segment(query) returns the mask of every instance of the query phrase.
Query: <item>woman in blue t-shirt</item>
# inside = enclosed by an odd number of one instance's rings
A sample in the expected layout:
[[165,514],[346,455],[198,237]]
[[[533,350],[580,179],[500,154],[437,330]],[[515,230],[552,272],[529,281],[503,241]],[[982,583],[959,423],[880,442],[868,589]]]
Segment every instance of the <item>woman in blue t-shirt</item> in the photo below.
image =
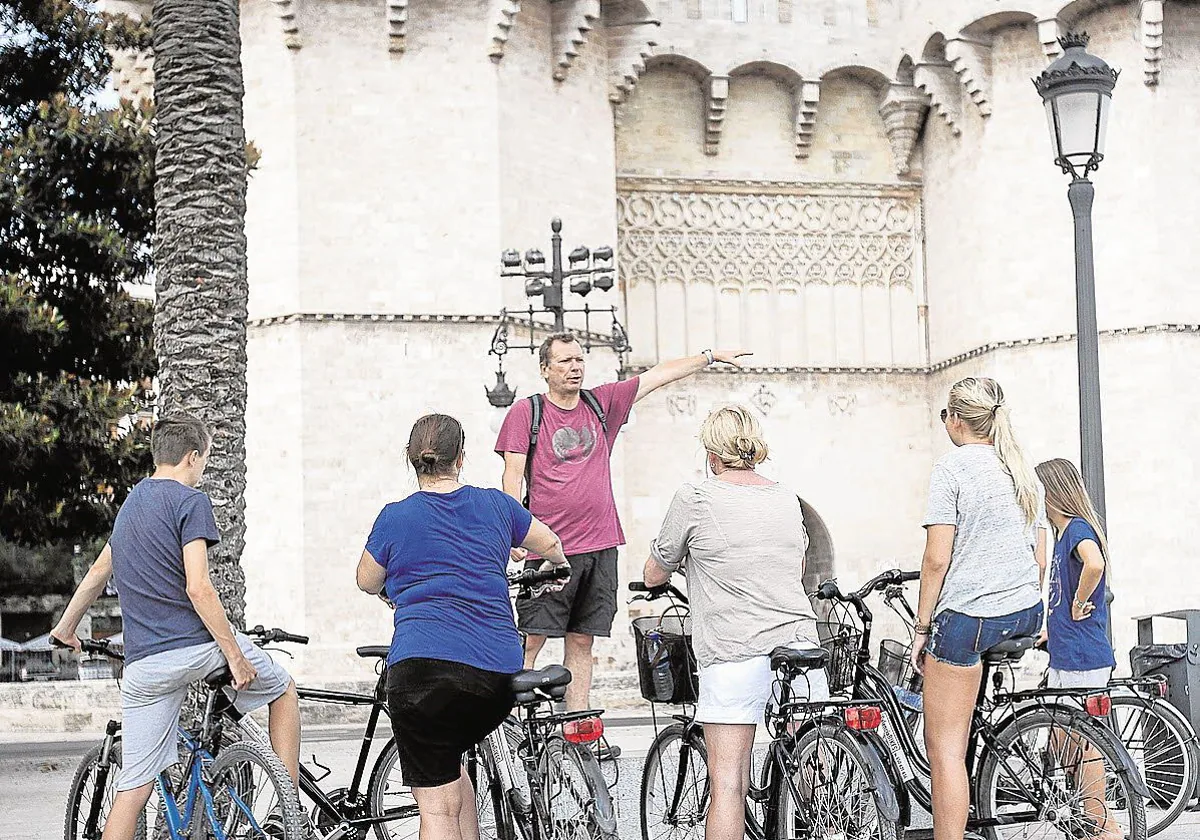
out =
[[1084,487],[1080,474],[1070,460],[1054,459],[1037,465],[1036,472],[1045,489],[1046,514],[1057,535],[1050,572],[1047,631],[1050,662],[1048,685],[1052,688],[1106,688],[1116,662],[1107,634],[1108,608],[1106,600],[1107,542],[1099,517]]
[[417,475],[419,492],[384,507],[376,520],[357,568],[358,587],[371,594],[382,594],[394,608],[394,634],[387,660],[388,705],[404,780],[412,788],[420,812],[422,840],[475,840],[477,833],[465,838],[461,825],[475,823],[475,793],[461,765],[461,754],[496,728],[513,709],[511,675],[522,669],[523,653],[509,598],[506,569],[512,547],[523,547],[546,559],[546,566],[568,564],[557,536],[512,498],[499,491],[460,484],[465,437],[461,424],[452,417],[433,413],[418,420],[411,431],[406,454]]

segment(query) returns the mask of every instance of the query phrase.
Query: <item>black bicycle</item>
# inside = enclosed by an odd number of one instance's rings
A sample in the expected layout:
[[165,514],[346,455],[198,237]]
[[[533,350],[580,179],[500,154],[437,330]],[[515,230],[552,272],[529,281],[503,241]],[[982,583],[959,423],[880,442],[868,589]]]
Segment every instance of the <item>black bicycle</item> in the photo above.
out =
[[[1005,688],[1005,674],[1034,645],[1034,637],[1015,637],[993,647],[983,654],[984,671],[972,720],[966,765],[973,783],[968,829],[992,840],[1000,838],[1065,837],[1075,840],[1117,835],[1125,840],[1145,840],[1147,833],[1144,798],[1149,794],[1133,759],[1105,723],[1112,706],[1108,692],[1092,692],[1075,703],[1052,691],[1016,691]],[[856,592],[843,594],[834,580],[821,583],[815,597],[830,604],[841,623],[838,636],[832,640],[838,650],[853,654],[847,661],[851,674],[848,691],[853,699],[881,706],[884,718],[871,737],[878,739],[884,756],[887,782],[896,792],[903,827],[911,823],[914,803],[931,812],[930,765],[904,720],[911,711],[902,707],[890,680],[869,663],[873,615],[864,601],[870,594],[919,579],[919,573],[894,570],[876,576]],[[904,837],[928,836],[925,831],[908,831]]]
[[[555,705],[563,700],[573,675],[562,665],[550,665],[538,670],[525,670],[513,675],[512,682],[517,712],[466,755],[467,770],[476,791],[481,837],[506,840],[617,840],[616,815],[608,788],[592,746],[603,739],[602,710],[556,712]],[[527,589],[555,582],[570,575],[569,567],[559,567],[546,570],[529,570],[509,576],[510,586]]]
[[[797,697],[794,685],[804,685],[808,673],[832,666],[829,650],[795,650],[778,647],[769,657],[775,676],[772,699],[765,712],[765,722],[771,738],[757,784],[751,786],[746,800],[745,831],[750,840],[890,840],[897,837],[898,805],[885,771],[880,747],[866,736],[880,723],[882,709],[848,698],[813,701]],[[695,720],[696,672],[688,641],[690,634],[687,596],[669,584],[651,588],[637,582],[629,585],[639,601],[668,597],[672,604],[663,615],[634,619],[642,692],[650,702],[684,706],[671,725],[659,730],[655,712],[656,735],[644,762],[641,787],[641,825],[643,840],[702,838],[710,797],[706,748],[702,724]]]

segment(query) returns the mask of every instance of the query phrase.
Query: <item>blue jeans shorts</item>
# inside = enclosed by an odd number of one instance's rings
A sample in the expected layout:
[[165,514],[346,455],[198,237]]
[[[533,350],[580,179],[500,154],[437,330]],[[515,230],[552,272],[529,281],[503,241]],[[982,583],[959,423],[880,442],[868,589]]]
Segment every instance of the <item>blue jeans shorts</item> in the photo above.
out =
[[972,667],[980,663],[982,653],[1011,637],[1035,635],[1041,630],[1043,619],[1043,606],[1040,602],[1034,606],[1005,616],[977,618],[951,610],[944,610],[936,615],[932,621],[931,636],[925,652],[941,663],[962,667]]

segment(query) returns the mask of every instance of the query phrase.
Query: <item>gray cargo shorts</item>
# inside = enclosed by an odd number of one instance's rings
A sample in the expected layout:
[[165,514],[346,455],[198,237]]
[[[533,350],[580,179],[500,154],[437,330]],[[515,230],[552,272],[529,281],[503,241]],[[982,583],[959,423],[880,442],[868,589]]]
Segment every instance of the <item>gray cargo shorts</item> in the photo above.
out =
[[[215,641],[153,654],[125,666],[121,688],[122,710],[122,768],[117,790],[127,790],[139,787],[151,781],[179,760],[177,728],[181,709],[191,685],[227,663]],[[248,713],[277,699],[286,692],[291,683],[290,674],[240,632],[236,637],[239,646],[257,672],[257,678],[247,688],[237,692],[235,706],[241,713]]]

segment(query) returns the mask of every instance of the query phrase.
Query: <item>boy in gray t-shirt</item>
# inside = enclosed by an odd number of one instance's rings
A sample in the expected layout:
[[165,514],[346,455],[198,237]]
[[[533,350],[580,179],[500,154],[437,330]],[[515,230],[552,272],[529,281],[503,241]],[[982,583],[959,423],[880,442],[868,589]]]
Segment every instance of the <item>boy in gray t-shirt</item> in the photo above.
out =
[[111,537],[81,583],[51,636],[79,651],[77,625],[112,577],[115,581],[122,612],[126,660],[122,688],[122,769],[117,794],[106,820],[105,840],[132,838],[157,776],[179,759],[175,731],[189,685],[228,663],[237,695],[235,706],[244,713],[270,703],[270,742],[295,781],[297,777],[300,735],[297,693],[289,674],[243,635],[233,631],[209,575],[207,549],[220,540],[209,497],[195,488],[205,469],[212,438],[204,423],[188,415],[162,417],[154,428],[151,447],[157,470],[133,489],[118,514]]

